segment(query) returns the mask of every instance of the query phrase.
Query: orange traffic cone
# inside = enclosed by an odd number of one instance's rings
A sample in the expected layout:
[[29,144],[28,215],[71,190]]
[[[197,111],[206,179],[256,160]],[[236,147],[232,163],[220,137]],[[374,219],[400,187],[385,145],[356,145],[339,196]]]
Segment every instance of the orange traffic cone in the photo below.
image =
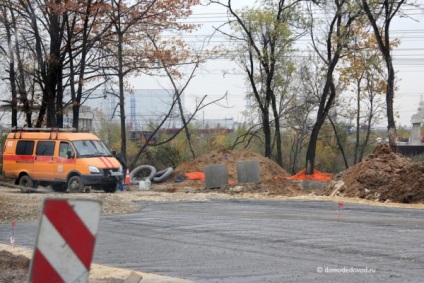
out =
[[125,185],[130,185],[131,181],[130,180],[130,176],[129,171],[127,168],[125,180]]

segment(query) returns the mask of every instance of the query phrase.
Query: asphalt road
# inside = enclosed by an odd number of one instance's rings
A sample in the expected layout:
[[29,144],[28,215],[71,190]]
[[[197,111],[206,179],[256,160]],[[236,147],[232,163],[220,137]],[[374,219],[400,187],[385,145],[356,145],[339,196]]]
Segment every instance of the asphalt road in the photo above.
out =
[[[338,214],[338,204],[333,202],[300,201],[240,200],[215,200],[204,202],[140,202],[141,209],[139,213],[126,215],[102,216],[94,254],[95,263],[188,279],[198,282],[347,282],[424,282],[424,210],[375,207],[345,203]],[[34,246],[37,227],[36,223],[20,223],[16,226],[15,237],[21,245]],[[10,227],[0,224],[1,242],[10,237]]]

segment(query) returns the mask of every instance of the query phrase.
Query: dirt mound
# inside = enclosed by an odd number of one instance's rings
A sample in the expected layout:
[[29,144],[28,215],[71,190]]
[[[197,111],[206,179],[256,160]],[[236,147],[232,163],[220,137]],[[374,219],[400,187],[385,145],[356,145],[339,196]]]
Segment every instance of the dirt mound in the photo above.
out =
[[388,144],[378,144],[372,154],[368,155],[363,161],[336,176],[335,181],[326,192],[328,194],[349,197],[356,197],[383,202],[418,203],[424,203],[424,163],[420,162],[413,162],[408,158],[398,154],[393,153]]
[[[174,183],[174,180],[180,176],[184,176],[185,173],[194,172],[204,172],[204,165],[217,164],[225,164],[227,168],[229,183],[232,184],[219,189],[214,189],[214,191],[233,193],[247,192],[252,193],[261,193],[271,195],[275,195],[294,196],[307,194],[303,191],[297,185],[283,178],[291,175],[275,162],[259,154],[247,149],[242,150],[214,150],[193,160],[181,164],[174,170],[173,177],[167,182],[163,184],[154,186],[159,190],[165,190],[169,192],[174,192],[184,190],[189,190],[186,188],[191,188],[190,192],[194,192],[193,188],[198,192],[205,192],[205,181],[196,181],[185,179],[180,183]],[[238,177],[237,174],[237,161],[258,161],[261,181],[259,184],[237,184]]]
[[237,162],[242,161],[254,160],[259,161],[260,175],[264,180],[272,178],[276,176],[286,177],[290,176],[290,174],[273,161],[259,154],[244,148],[243,150],[214,150],[191,161],[180,164],[175,170],[176,173],[183,173],[199,171],[203,171],[205,165],[214,164],[225,164],[227,167],[229,180],[237,181]]
[[28,277],[30,261],[29,259],[21,255],[15,255],[7,251],[2,250],[0,253],[0,282],[7,282],[11,283],[16,282],[26,282]]

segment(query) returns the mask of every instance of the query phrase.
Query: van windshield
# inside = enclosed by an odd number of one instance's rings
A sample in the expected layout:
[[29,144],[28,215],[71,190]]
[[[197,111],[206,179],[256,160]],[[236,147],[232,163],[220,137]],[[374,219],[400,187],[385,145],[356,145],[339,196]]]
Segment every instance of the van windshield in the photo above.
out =
[[77,152],[77,156],[80,157],[91,157],[108,156],[112,156],[112,155],[107,148],[101,141],[97,140],[78,140],[72,142]]

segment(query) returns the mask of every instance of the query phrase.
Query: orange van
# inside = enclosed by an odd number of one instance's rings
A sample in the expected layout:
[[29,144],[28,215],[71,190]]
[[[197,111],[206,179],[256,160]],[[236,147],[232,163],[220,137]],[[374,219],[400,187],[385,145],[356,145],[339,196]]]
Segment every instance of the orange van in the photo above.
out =
[[72,193],[83,192],[85,186],[111,193],[116,192],[118,183],[122,181],[124,175],[121,165],[97,136],[90,133],[83,133],[67,129],[45,129],[25,128],[23,129],[15,129],[9,133],[5,142],[3,154],[3,170],[6,177],[15,179],[15,183],[23,186],[35,188],[39,185],[46,186],[50,185],[56,191],[61,192],[68,191]]

